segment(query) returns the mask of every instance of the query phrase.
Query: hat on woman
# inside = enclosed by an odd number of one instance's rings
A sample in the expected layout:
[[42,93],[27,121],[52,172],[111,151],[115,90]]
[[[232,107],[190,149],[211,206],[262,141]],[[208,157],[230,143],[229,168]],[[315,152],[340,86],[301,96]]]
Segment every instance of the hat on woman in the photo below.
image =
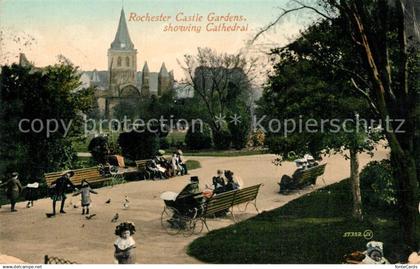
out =
[[74,176],[75,172],[74,174],[74,171],[68,170],[66,171],[61,175],[71,174],[69,175],[70,177]]
[[18,172],[13,172],[12,175],[12,177],[17,177],[18,176]]
[[381,242],[375,241],[371,241],[367,243],[367,254],[369,255],[374,251],[378,251],[382,256],[383,254],[383,243]]

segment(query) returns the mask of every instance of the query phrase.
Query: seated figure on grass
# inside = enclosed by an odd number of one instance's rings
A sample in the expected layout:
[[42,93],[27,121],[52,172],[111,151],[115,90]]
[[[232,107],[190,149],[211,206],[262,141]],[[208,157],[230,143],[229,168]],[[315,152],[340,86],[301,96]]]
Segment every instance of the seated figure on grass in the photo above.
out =
[[389,264],[389,261],[384,257],[383,250],[383,242],[371,241],[367,243],[367,250],[362,254],[366,254],[365,259],[363,259],[361,263],[364,264]]

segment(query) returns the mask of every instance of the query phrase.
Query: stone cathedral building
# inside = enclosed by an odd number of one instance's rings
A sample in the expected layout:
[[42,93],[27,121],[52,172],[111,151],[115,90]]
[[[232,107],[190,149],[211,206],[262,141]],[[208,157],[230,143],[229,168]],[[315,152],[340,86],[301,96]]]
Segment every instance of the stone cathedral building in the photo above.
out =
[[93,85],[97,87],[96,95],[100,114],[106,117],[112,117],[113,111],[116,105],[126,102],[136,102],[143,98],[149,98],[153,95],[158,97],[169,91],[173,90],[174,86],[174,81],[173,72],[169,72],[163,62],[158,73],[150,71],[146,61],[144,63],[142,70],[138,72],[138,67],[137,56],[138,52],[133,43],[130,37],[126,21],[124,10],[122,8],[116,35],[108,50],[108,70],[104,71],[98,71],[96,70],[83,72],[81,79],[84,85]]

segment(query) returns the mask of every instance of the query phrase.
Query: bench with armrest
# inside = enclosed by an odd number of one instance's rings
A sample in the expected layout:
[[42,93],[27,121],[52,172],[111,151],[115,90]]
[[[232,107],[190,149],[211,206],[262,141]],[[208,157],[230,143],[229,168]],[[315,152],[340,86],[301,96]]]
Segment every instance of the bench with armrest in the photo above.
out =
[[[105,177],[100,174],[98,167],[94,166],[96,167],[93,167],[77,169],[71,170],[75,173],[74,174],[70,179],[73,184],[77,186],[81,185],[82,180],[86,180],[89,184],[104,182],[110,179],[109,177]],[[63,174],[63,171],[59,172],[45,173],[44,176],[46,182],[48,186],[52,186],[50,185]]]
[[[293,177],[293,181],[290,185],[288,189],[298,189],[306,187],[306,186],[315,185],[318,177],[323,175],[325,171],[326,164],[321,164],[323,165],[319,165],[300,171],[298,174]],[[278,184],[280,185],[280,181]],[[281,190],[279,191],[283,191],[285,190]]]
[[135,163],[137,168],[139,172],[141,172],[145,180],[146,179],[150,179],[151,175],[150,174],[147,170],[147,164],[150,160],[151,159],[146,159],[144,160],[136,160]]
[[206,219],[210,217],[214,217],[217,213],[229,211],[229,209],[233,219],[236,222],[235,216],[233,210],[233,206],[246,203],[245,211],[249,203],[253,204],[258,214],[259,212],[256,203],[257,196],[260,188],[262,184],[251,186],[240,189],[226,192],[215,195],[206,201],[203,206],[203,211],[201,215],[201,218],[203,221],[207,230],[209,230]]

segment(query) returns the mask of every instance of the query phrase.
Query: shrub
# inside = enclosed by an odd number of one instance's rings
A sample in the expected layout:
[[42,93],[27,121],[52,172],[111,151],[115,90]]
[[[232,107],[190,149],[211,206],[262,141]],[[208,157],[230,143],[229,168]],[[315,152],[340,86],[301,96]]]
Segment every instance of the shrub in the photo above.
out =
[[194,150],[207,149],[212,147],[212,134],[211,129],[208,124],[204,123],[202,124],[202,128],[200,131],[201,124],[197,123],[196,123],[190,128],[189,128],[185,138],[185,142],[188,147],[189,148]]
[[264,146],[265,142],[265,133],[260,129],[259,129],[254,132],[253,133],[250,138],[250,142],[251,146],[255,147],[259,147]]
[[230,122],[228,126],[231,134],[231,138],[232,146],[236,149],[240,150],[246,147],[249,135],[250,127],[250,122],[244,114],[242,117],[241,115],[241,122],[237,123],[233,122]]
[[156,133],[146,132],[148,131],[140,132],[133,131],[121,133],[118,139],[118,143],[121,147],[123,156],[132,160],[149,159],[153,157],[160,148],[159,137]]
[[160,148],[163,149],[168,149],[170,148],[170,144],[168,140],[170,140],[166,137],[160,137]]
[[213,141],[216,149],[222,150],[229,149],[230,145],[231,145],[232,137],[231,133],[228,128],[223,126],[220,130],[212,132],[214,133],[213,137]]
[[97,136],[99,137],[93,137],[88,146],[88,149],[91,154],[93,159],[98,163],[104,164],[106,161],[105,157],[109,154],[109,149],[108,140],[107,138],[102,136]]
[[393,176],[392,166],[389,160],[384,160],[380,161],[373,161],[368,164],[362,171],[360,175],[360,179],[362,199],[363,205],[378,208],[384,208],[384,209],[395,206],[397,202],[396,183]]

